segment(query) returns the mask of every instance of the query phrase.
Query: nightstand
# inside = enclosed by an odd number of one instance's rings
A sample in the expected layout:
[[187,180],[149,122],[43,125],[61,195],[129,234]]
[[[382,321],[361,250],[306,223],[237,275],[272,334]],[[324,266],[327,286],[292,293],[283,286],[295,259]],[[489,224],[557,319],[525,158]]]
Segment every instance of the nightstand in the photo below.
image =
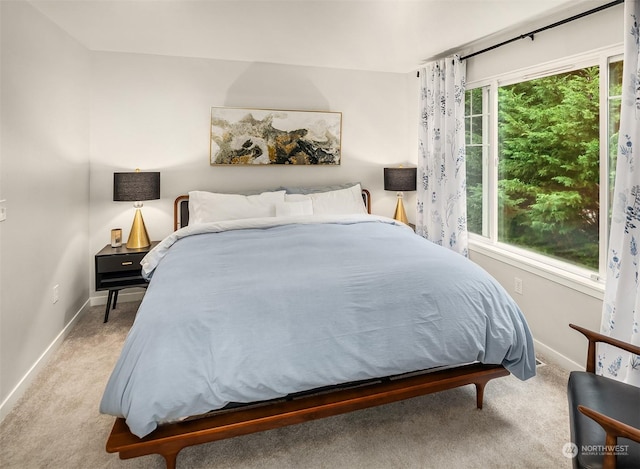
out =
[[152,242],[148,248],[130,249],[123,245],[114,249],[110,244],[105,246],[102,250],[95,255],[95,285],[96,291],[109,290],[104,319],[105,324],[108,320],[110,309],[115,309],[119,292],[121,289],[139,287],[146,288],[148,282],[142,277],[140,262],[148,252],[156,246],[159,242]]

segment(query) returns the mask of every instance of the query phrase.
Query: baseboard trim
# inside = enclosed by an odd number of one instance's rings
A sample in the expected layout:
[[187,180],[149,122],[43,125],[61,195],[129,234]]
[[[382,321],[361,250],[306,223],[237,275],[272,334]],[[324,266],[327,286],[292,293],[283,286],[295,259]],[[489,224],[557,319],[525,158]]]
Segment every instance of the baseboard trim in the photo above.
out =
[[78,320],[90,309],[89,300],[86,300],[73,317],[45,350],[18,383],[11,391],[0,405],[0,423],[8,415],[18,401],[24,394],[26,390],[49,360],[53,354],[60,346]]
[[[133,289],[132,287],[131,291],[120,291],[118,295],[118,303],[123,302],[129,302],[138,301],[142,300],[146,290],[144,289]],[[106,305],[108,297],[107,292],[99,292],[104,295],[94,296],[90,298],[90,306]]]
[[585,367],[581,365],[535,339],[534,341],[536,352],[544,357],[543,362],[552,363],[568,371],[584,371]]

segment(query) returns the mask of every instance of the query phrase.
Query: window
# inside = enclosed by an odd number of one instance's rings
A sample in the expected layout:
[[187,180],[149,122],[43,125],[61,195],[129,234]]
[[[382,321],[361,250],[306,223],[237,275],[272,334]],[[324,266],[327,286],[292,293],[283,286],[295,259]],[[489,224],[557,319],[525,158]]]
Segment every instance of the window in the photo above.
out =
[[584,61],[578,66],[569,64],[558,67],[562,72],[542,72],[523,78],[510,77],[479,87],[470,86],[466,92],[465,103],[468,229],[480,239],[554,265],[574,266],[581,270],[603,272],[614,176],[617,135],[619,124],[622,60],[608,57],[595,57]]
[[467,199],[468,207],[467,212],[468,216],[467,225],[470,232],[476,233],[488,236],[488,209],[488,194],[483,189],[486,185],[486,172],[482,169],[486,167],[489,154],[488,129],[489,120],[487,96],[489,89],[477,88],[467,91],[465,99],[465,135],[466,157]]

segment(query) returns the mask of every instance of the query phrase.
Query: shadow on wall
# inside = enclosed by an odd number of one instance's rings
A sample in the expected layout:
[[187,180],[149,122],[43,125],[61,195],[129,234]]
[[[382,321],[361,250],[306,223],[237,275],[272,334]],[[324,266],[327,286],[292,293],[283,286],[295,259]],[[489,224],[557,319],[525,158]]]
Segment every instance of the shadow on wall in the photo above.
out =
[[[329,102],[310,78],[313,68],[290,67],[276,64],[260,63],[253,63],[236,80],[229,88],[224,103],[224,107],[233,107],[263,109],[338,111],[329,107]],[[304,70],[308,73],[300,73]]]
[[[316,85],[318,78],[314,76],[314,67],[298,67],[267,63],[252,63],[234,82],[229,88],[224,101],[220,106],[241,108],[316,111],[343,111],[339,109],[331,109],[327,98]],[[281,165],[271,165],[267,167],[222,168],[226,176],[218,185],[220,189],[238,193],[240,185],[242,190],[253,189],[271,190],[282,185],[316,185],[343,182],[341,165],[344,169],[344,159],[340,166],[289,167],[284,170]],[[344,158],[344,146],[342,155]]]

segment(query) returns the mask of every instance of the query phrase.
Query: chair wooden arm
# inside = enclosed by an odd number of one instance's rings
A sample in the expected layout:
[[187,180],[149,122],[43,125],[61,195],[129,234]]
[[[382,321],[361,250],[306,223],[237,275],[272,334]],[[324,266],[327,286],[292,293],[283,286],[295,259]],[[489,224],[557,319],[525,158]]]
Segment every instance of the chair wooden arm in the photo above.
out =
[[614,346],[631,353],[638,355],[640,355],[640,347],[635,345],[624,342],[619,340],[584,328],[573,324],[569,324],[570,327],[580,332],[587,338],[589,342],[587,355],[586,372],[595,373],[596,353],[596,348],[595,346],[597,342],[602,342]]
[[623,437],[640,443],[640,429],[634,427],[621,422],[582,405],[578,405],[578,410],[582,413],[596,422],[604,429],[606,434],[604,459],[603,462],[603,469],[615,469],[616,463],[615,447],[617,444],[617,438]]

